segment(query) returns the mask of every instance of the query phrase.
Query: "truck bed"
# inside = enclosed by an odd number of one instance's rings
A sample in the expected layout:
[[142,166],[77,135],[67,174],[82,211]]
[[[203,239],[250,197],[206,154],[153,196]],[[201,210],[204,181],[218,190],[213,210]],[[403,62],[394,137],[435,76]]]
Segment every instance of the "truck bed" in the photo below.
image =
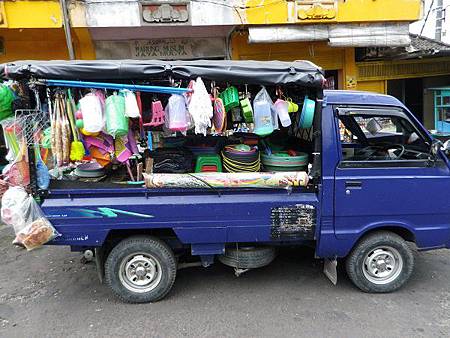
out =
[[[124,189],[109,188],[101,189],[66,189],[50,190],[42,206],[44,212],[61,235],[49,244],[79,247],[97,247],[102,245],[111,230],[162,229],[171,229],[183,244],[206,244],[236,242],[270,242],[280,240],[313,239],[315,234],[318,205],[318,199],[316,193],[305,188],[295,188],[290,191],[283,189],[222,189],[218,190],[202,189],[148,189],[139,187]],[[294,218],[301,217],[306,209],[309,215],[304,215],[309,221],[307,228],[284,228]],[[279,232],[283,229],[287,229],[286,236]]]

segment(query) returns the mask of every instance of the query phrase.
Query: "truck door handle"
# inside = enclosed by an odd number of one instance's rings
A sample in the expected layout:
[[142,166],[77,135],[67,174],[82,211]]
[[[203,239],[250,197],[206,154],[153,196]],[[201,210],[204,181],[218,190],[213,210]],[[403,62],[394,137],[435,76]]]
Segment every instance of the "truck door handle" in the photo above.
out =
[[360,181],[346,181],[345,184],[345,188],[348,189],[360,189],[362,186],[362,182]]

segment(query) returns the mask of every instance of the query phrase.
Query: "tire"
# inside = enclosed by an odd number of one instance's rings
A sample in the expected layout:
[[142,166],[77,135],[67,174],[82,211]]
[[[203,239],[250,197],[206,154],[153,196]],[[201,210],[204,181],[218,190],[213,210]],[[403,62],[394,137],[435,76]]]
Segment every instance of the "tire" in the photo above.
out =
[[176,277],[177,267],[176,260],[172,251],[163,241],[152,237],[142,236],[134,236],[126,239],[117,244],[110,253],[105,263],[105,280],[107,285],[111,288],[115,295],[125,302],[134,303],[140,303],[155,302],[164,298],[171,289],[174,283]]
[[412,274],[414,266],[414,258],[413,251],[405,240],[398,235],[394,233],[386,231],[381,231],[364,236],[353,249],[346,259],[346,270],[349,277],[353,284],[364,292],[375,293],[387,293],[392,292],[400,288],[408,281]]
[[265,266],[269,264],[273,261],[276,256],[276,250],[272,247],[241,247],[239,248],[226,248],[225,254],[218,257],[219,261],[228,266],[243,269],[248,269],[257,268]]

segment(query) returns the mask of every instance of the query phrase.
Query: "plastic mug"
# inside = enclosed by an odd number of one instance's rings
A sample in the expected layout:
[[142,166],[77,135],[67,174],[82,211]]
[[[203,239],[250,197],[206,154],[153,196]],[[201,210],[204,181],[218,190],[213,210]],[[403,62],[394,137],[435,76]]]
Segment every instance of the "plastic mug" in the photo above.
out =
[[299,108],[298,104],[297,104],[293,102],[292,103],[292,99],[288,98],[286,102],[288,103],[288,111],[289,113],[293,113],[298,112]]

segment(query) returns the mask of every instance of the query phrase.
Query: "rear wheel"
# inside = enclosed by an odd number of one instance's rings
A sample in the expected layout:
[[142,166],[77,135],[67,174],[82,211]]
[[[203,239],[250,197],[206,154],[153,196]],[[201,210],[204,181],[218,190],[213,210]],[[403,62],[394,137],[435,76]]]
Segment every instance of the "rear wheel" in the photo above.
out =
[[395,291],[405,284],[409,279],[412,273],[414,265],[414,258],[412,250],[405,240],[396,234],[385,231],[381,231],[369,235],[363,238],[355,247],[346,259],[346,268],[348,276],[357,287],[366,292],[379,293],[383,293]]
[[133,303],[141,303],[158,301],[164,297],[171,289],[175,280],[176,274],[176,261],[172,251],[164,242],[152,237],[138,236],[140,237],[132,237],[124,240],[114,247],[107,259],[105,265],[105,278],[106,282],[117,296],[125,301]]

